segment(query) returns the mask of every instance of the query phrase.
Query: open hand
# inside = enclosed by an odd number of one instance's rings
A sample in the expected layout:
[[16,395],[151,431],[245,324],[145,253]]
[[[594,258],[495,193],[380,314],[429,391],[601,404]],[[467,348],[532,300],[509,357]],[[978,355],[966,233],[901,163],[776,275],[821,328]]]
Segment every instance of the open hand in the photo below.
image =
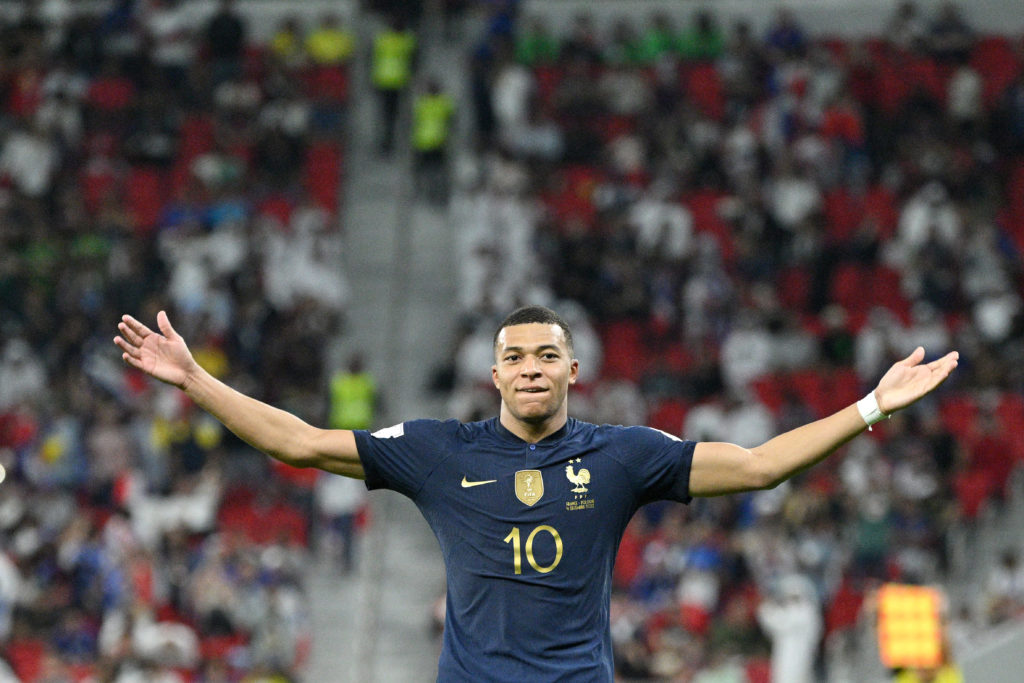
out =
[[157,316],[157,323],[162,334],[153,331],[130,315],[124,315],[118,327],[121,334],[114,338],[114,342],[122,351],[122,358],[128,364],[163,382],[184,388],[189,378],[198,366],[190,353],[184,340],[173,328],[165,312],[161,310]]
[[952,351],[941,358],[926,364],[922,364],[925,354],[923,347],[917,347],[908,357],[894,364],[881,379],[875,391],[880,410],[887,415],[913,403],[933,390],[943,382],[957,365],[959,356],[958,352]]

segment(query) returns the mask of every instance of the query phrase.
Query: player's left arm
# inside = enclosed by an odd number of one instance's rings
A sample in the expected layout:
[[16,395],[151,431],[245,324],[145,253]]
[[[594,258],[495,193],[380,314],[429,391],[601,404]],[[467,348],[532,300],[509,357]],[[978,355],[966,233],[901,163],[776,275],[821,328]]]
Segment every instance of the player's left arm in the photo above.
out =
[[[733,444],[717,442],[700,442],[694,448],[688,489],[693,496],[712,496],[751,490],[770,488],[818,463],[842,445],[859,434],[868,426],[854,403],[832,415],[784,433],[754,448],[744,448]],[[943,382],[957,365],[958,353],[954,351],[930,363],[921,363],[926,352],[919,346],[906,358],[894,364],[885,374],[874,391],[880,411],[888,415],[913,403],[933,390]]]

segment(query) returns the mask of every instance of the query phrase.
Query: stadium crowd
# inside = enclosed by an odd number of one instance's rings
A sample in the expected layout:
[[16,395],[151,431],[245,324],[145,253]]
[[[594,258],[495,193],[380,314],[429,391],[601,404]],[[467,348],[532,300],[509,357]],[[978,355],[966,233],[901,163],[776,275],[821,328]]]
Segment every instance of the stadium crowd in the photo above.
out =
[[[748,446],[858,400],[891,363],[922,344],[932,357],[959,348],[962,366],[941,393],[856,439],[835,459],[769,492],[641,508],[623,539],[616,568],[612,620],[619,672],[626,677],[705,681],[812,680],[813,674],[842,676],[866,595],[882,580],[941,583],[958,560],[951,527],[971,528],[985,509],[999,507],[1024,455],[1024,318],[1021,258],[1024,240],[1024,43],[1019,36],[978,35],[954,4],[945,4],[931,17],[907,1],[866,41],[809,35],[790,11],[780,10],[763,36],[743,22],[721,27],[713,11],[694,10],[692,17],[625,15],[602,26],[584,10],[562,35],[546,19],[497,10],[470,56],[477,151],[453,166],[463,301],[457,361],[438,372],[438,388],[451,389],[452,413],[464,420],[493,414],[493,389],[478,369],[490,365],[492,328],[515,302],[547,302],[574,324],[583,385],[572,395],[572,414],[601,423],[645,423],[690,439],[731,441]],[[958,595],[957,635],[1024,614],[1019,548],[1012,548],[985,579]]]
[[288,474],[268,477],[264,458],[224,457],[242,445],[173,390],[147,382],[110,352],[109,330],[126,310],[151,320],[159,308],[170,309],[204,367],[234,384],[320,423],[326,414],[322,349],[341,326],[348,286],[335,266],[342,243],[337,225],[352,33],[330,14],[307,26],[297,18],[285,21],[267,44],[254,44],[246,19],[232,1],[218,2],[208,17],[181,0],[118,0],[99,12],[74,2],[27,2],[0,23],[0,461],[7,474],[0,500],[0,681],[294,681],[309,653],[310,636],[303,570],[314,507],[314,480]]

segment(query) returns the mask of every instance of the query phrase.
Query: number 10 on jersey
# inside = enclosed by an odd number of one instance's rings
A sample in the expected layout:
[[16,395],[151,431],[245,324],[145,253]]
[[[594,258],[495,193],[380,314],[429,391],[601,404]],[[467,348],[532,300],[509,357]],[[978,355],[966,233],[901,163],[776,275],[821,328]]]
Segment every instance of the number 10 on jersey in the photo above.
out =
[[[557,530],[548,525],[540,525],[533,529],[527,537],[525,547],[527,561],[533,569],[540,573],[547,573],[553,570],[559,564],[563,554],[563,542]],[[556,553],[553,562],[547,566],[540,565],[535,558],[533,551],[533,544],[537,534],[543,531],[550,534],[555,542]],[[513,527],[509,535],[504,539],[504,543],[512,543],[514,555],[514,566],[515,574],[519,576],[522,572],[521,535],[519,527]]]

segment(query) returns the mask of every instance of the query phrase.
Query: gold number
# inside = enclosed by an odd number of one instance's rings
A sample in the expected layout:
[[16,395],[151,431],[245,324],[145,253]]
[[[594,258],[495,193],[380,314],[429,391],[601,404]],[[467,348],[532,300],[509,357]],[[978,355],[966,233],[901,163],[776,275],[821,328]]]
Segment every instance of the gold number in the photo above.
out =
[[[527,560],[534,569],[541,573],[547,573],[551,571],[559,564],[563,554],[563,544],[559,534],[553,527],[546,525],[542,525],[535,528],[527,538],[526,549]],[[533,541],[539,531],[546,531],[551,534],[555,542],[556,548],[556,554],[554,560],[550,566],[546,567],[540,566],[536,561],[533,554]]]
[[[561,561],[564,549],[562,540],[557,530],[548,525],[540,525],[534,529],[527,538],[526,545],[526,557],[531,567],[539,573],[547,573],[553,570]],[[548,566],[543,566],[538,563],[533,554],[533,543],[536,536],[541,530],[551,534],[555,542],[556,552],[553,562]],[[511,541],[513,545],[515,574],[522,574],[522,569],[520,531],[518,527],[513,527],[512,531],[503,541],[507,543]]]
[[[520,551],[520,533],[518,527],[514,527],[510,533],[503,541],[507,543],[511,540],[513,544],[514,554],[514,566],[515,574],[518,575],[522,573],[522,567]],[[532,536],[531,534],[530,540],[532,540]]]

